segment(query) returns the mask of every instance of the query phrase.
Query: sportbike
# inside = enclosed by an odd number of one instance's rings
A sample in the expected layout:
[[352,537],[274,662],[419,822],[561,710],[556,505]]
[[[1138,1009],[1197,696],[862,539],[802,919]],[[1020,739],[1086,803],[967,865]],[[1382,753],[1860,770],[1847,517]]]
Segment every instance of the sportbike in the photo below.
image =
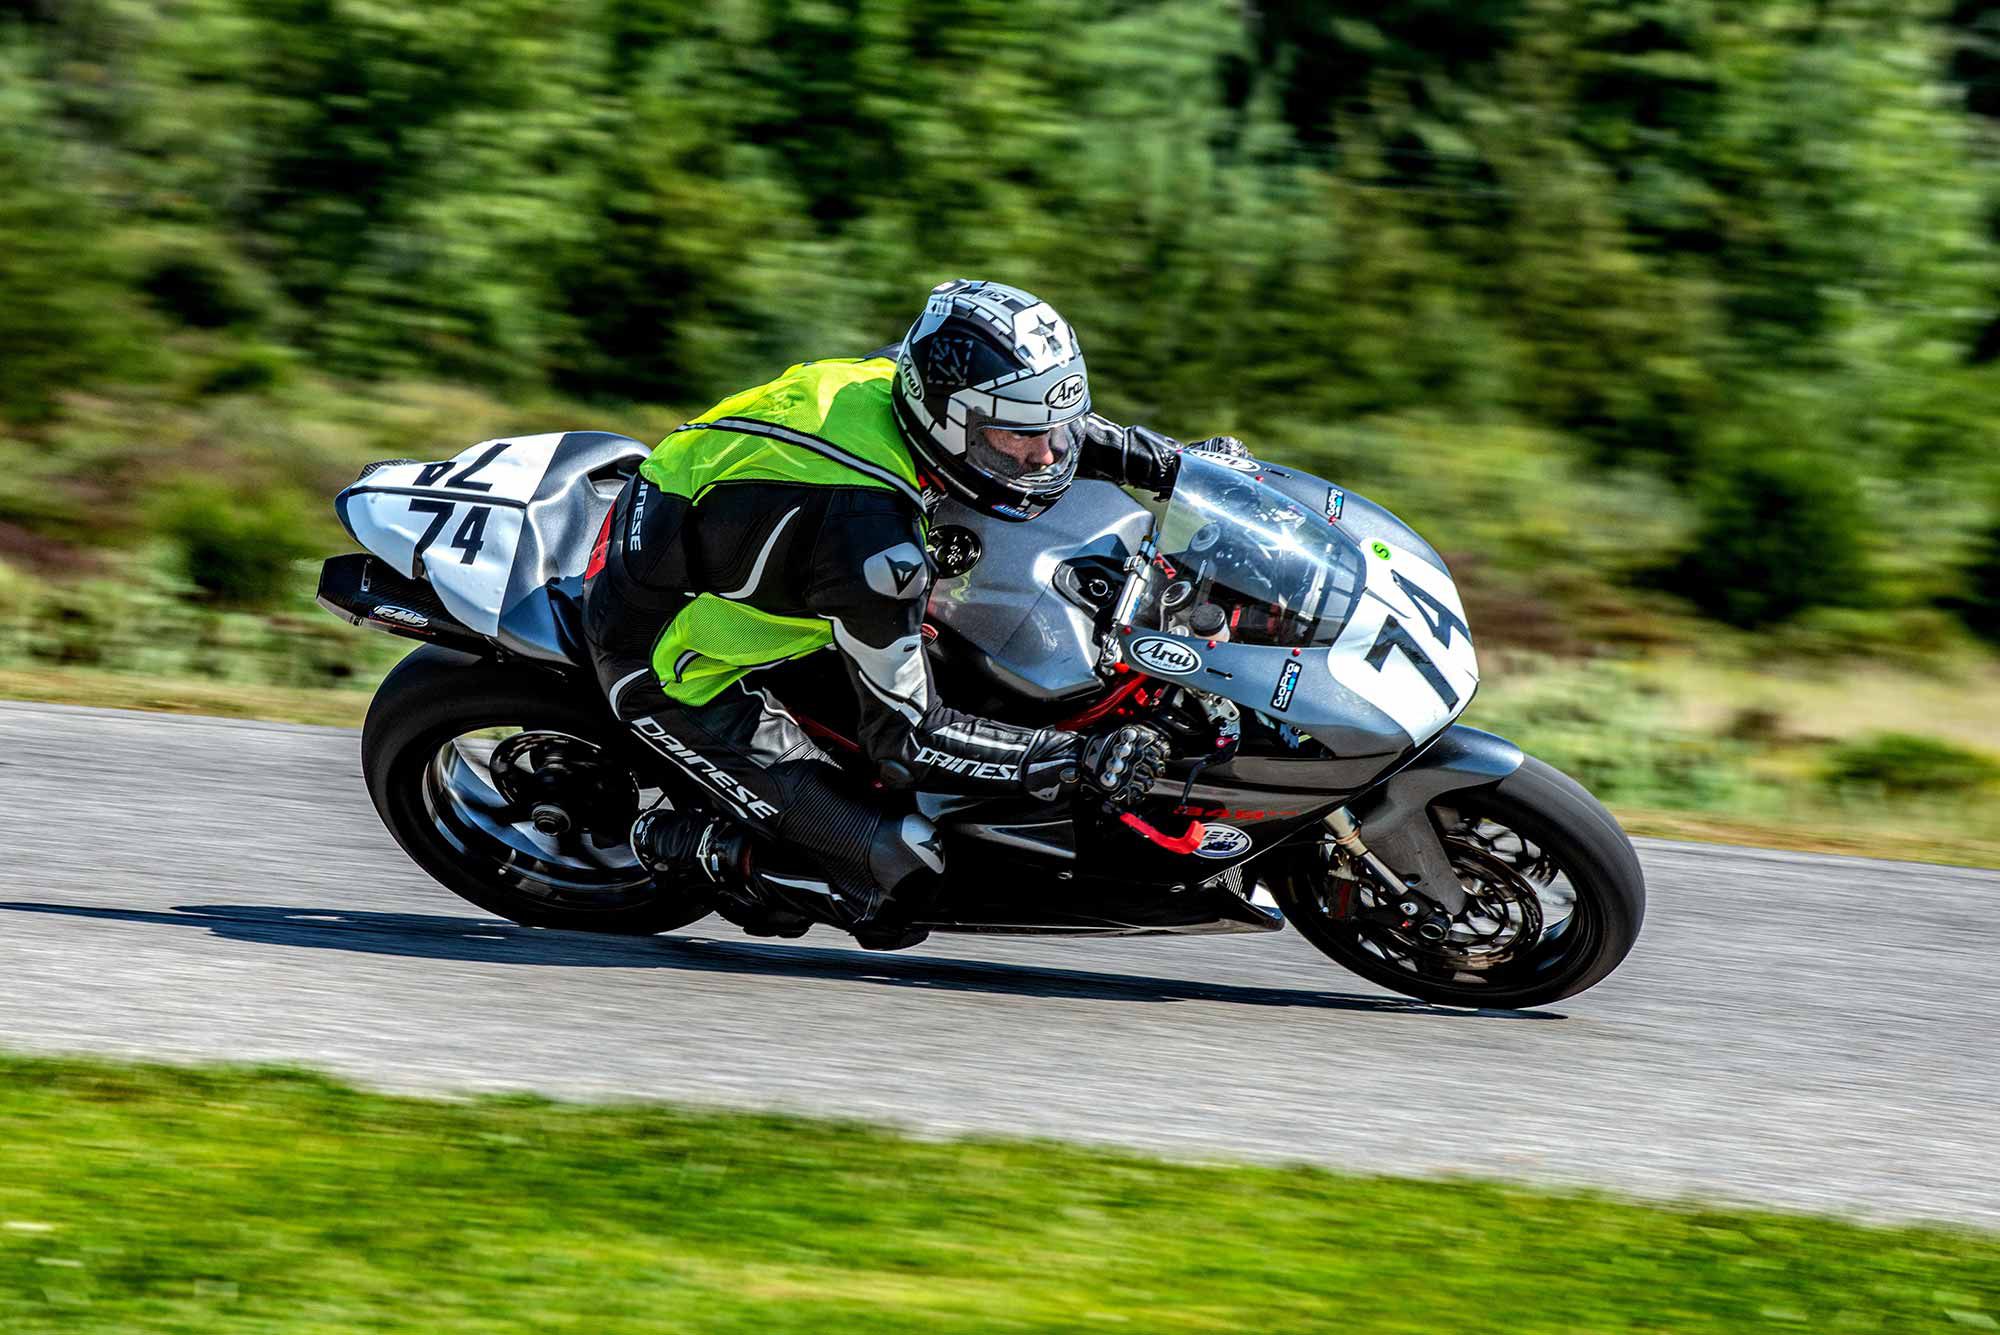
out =
[[[1075,728],[1144,719],[1168,734],[1176,754],[1166,777],[1137,808],[1118,812],[1084,799],[900,795],[940,827],[948,868],[927,923],[931,931],[1059,935],[1271,932],[1289,923],[1336,963],[1385,988],[1451,1006],[1523,1007],[1556,1001],[1602,981],[1630,951],[1645,913],[1642,871],[1624,831],[1580,785],[1499,737],[1456,724],[1479,682],[1472,634],[1446,563],[1417,533],[1368,500],[1291,467],[1188,450],[1167,501],[1143,501],[1106,482],[1081,482],[1035,523],[1006,523],[944,501],[931,518],[930,553],[937,575],[924,634],[942,695],[959,708],[1019,723]],[[715,792],[646,748],[608,713],[579,632],[580,576],[604,514],[649,450],[621,435],[573,431],[484,442],[447,461],[373,463],[335,501],[343,525],[366,551],[325,562],[318,602],[349,621],[422,641],[380,684],[363,728],[364,775],[374,805],[396,841],[435,879],[483,909],[524,925],[636,934],[675,931],[711,912],[699,888],[650,875],[627,843],[634,816],[654,804],[722,809]],[[872,780],[854,742],[851,686],[836,661],[815,653],[758,675],[833,757]]]

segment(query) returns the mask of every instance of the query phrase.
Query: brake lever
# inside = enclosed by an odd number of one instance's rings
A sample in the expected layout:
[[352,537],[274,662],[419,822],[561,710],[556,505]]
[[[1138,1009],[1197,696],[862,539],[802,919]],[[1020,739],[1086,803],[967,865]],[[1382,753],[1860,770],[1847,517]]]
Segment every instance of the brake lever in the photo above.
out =
[[1217,748],[1203,756],[1192,765],[1183,786],[1178,805],[1185,807],[1189,802],[1193,786],[1201,773],[1207,766],[1231,758],[1240,744],[1240,738],[1226,742],[1219,738]]

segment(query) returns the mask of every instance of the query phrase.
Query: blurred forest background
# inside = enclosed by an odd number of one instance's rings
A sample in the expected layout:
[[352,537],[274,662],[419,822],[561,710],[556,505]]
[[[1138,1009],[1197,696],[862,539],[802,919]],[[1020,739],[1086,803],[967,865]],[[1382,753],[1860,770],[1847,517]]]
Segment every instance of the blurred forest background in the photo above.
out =
[[860,351],[898,336],[933,282],[963,273],[1020,283],[1051,299],[1081,330],[1102,411],[1185,436],[1226,430],[1392,506],[1443,549],[1465,587],[1490,684],[1469,719],[1515,733],[1628,809],[1701,813],[1852,829],[1904,808],[1999,850],[2000,674],[2000,0],[433,0],[0,0],[0,690],[351,718],[356,705],[296,693],[369,684],[402,644],[342,627],[310,606],[312,557],[346,548],[326,501],[371,457],[441,457],[493,434],[592,426],[655,439],[686,415],[797,360]]

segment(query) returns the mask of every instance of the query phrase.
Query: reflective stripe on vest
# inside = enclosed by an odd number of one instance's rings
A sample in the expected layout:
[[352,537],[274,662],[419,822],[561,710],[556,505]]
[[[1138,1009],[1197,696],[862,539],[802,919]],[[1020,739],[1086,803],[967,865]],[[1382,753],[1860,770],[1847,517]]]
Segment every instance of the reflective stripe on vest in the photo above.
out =
[[923,511],[923,499],[920,491],[902,478],[861,458],[818,436],[792,428],[748,418],[731,416],[705,422],[691,422],[676,428],[676,433],[699,430],[720,430],[767,438],[809,450],[899,490]]

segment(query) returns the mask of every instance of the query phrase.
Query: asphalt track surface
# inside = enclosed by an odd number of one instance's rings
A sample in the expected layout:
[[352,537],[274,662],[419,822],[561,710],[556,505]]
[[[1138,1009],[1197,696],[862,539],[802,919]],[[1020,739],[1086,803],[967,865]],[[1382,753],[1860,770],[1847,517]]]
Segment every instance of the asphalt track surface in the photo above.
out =
[[2000,1081],[1995,1055],[2000,873],[1644,841],[1651,904],[1645,936],[1620,973],[1594,990],[1543,1012],[1447,1012],[1380,992],[1327,962],[1296,934],[1142,940],[938,939],[897,955],[866,954],[822,929],[798,944],[754,943],[713,918],[676,937],[626,939],[531,931],[486,918],[430,881],[391,842],[365,799],[354,732],[0,703],[0,1047],[188,1061],[271,1061],[312,1065],[377,1087],[414,1091],[534,1090],[565,1098],[636,1097],[865,1117],[931,1133],[999,1133],[1115,1143],[1178,1157],[1303,1159],[1370,1173],[1472,1174],[1892,1218],[1944,1218],[2000,1227]]

